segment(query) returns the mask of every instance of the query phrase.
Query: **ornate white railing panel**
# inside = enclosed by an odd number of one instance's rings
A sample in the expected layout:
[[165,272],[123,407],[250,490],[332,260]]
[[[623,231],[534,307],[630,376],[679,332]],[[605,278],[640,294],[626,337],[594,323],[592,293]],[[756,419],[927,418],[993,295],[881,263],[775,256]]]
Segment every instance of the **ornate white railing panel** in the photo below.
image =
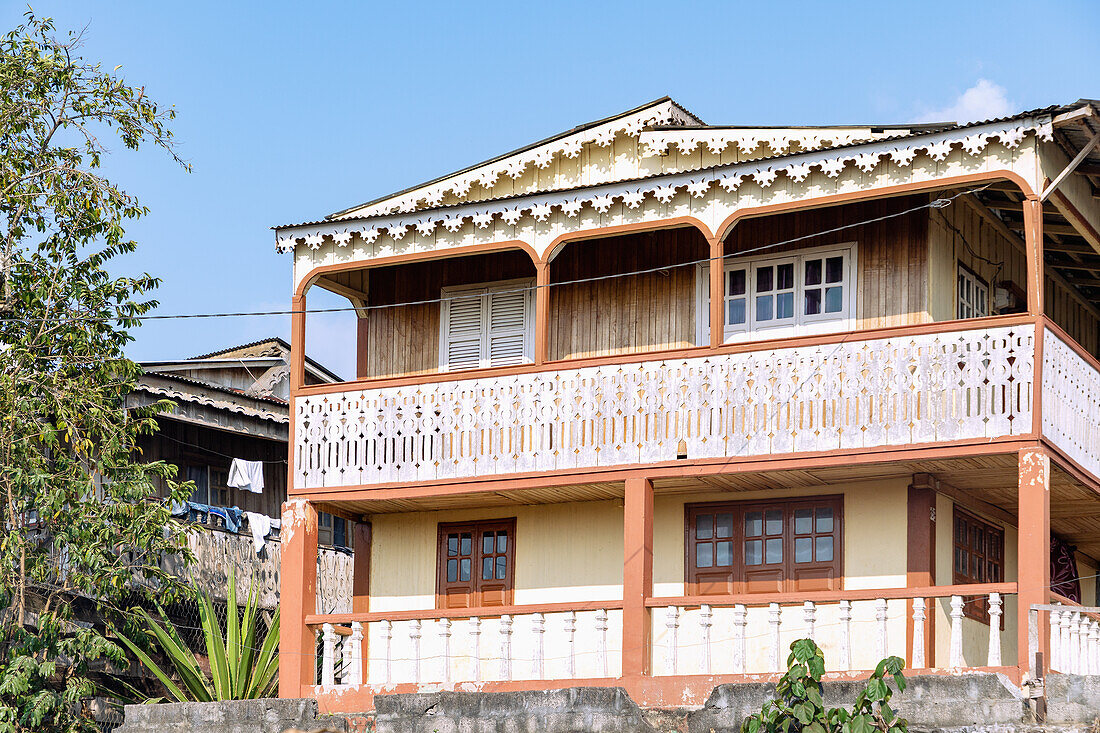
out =
[[1100,372],[1048,328],[1044,334],[1043,348],[1042,391],[1043,417],[1042,424],[1043,434],[1076,462],[1094,475],[1100,477]]
[[842,343],[580,368],[296,397],[295,480],[297,487],[331,487],[432,480],[676,460],[684,445],[689,459],[768,455],[1017,435],[1031,431],[1033,329],[1008,326],[876,339],[852,339]]

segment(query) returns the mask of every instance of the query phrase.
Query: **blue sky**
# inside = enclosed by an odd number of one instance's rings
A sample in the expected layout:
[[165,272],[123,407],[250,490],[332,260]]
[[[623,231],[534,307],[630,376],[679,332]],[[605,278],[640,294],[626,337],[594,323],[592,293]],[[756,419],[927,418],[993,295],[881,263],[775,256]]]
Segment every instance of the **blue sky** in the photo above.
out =
[[[313,219],[667,94],[710,123],[777,125],[859,123],[983,117],[1100,95],[1094,40],[1100,28],[1100,3],[1063,2],[1050,14],[1035,2],[805,3],[602,2],[508,3],[201,2],[175,3],[43,0],[32,4],[39,15],[53,16],[61,29],[87,27],[84,56],[109,68],[121,63],[124,77],[179,113],[174,126],[182,154],[195,168],[185,175],[162,154],[118,152],[109,172],[153,211],[129,230],[142,246],[122,269],[149,272],[165,279],[158,295],[165,313],[285,309],[290,303],[290,259],[275,253],[271,225]],[[137,332],[130,356],[140,359],[177,358],[289,331],[286,317],[150,322]],[[337,337],[348,321],[332,316],[310,341],[309,353],[344,375],[354,371],[348,339]],[[4,0],[0,17],[5,30],[17,24],[26,4]]]

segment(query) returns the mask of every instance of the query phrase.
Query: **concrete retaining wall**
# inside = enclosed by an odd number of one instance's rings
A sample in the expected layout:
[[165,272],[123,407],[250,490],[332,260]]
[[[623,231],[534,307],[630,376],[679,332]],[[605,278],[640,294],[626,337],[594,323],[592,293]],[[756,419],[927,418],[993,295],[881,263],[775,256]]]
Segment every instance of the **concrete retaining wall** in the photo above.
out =
[[346,718],[340,717],[318,716],[316,701],[312,699],[263,699],[209,703],[175,703],[151,705],[128,705],[125,709],[125,723],[114,733],[282,733],[290,728],[308,731],[328,728],[339,733],[347,730]]

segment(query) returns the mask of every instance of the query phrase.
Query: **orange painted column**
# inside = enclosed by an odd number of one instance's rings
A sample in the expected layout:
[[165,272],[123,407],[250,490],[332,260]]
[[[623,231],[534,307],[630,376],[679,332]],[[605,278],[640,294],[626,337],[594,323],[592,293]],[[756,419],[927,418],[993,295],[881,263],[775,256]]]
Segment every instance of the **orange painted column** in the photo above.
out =
[[1035,316],[1043,314],[1045,300],[1044,289],[1043,219],[1041,202],[1034,198],[1029,198],[1023,202],[1027,274],[1028,313]]
[[[926,475],[914,476],[914,484],[908,487],[907,526],[907,587],[930,587],[936,585],[935,571],[936,493],[931,483],[933,477]],[[925,665],[930,668],[935,667],[935,636],[934,627],[935,609],[932,599],[926,599],[926,617],[924,623],[924,653]],[[908,600],[907,605],[907,659],[910,663],[913,658],[914,624],[913,615],[913,600]]]
[[627,678],[648,675],[650,670],[650,611],[645,605],[646,599],[652,595],[653,537],[653,485],[649,479],[626,479],[625,484],[624,517],[623,621],[622,662],[622,677]]
[[549,354],[550,286],[549,288],[550,266],[548,262],[536,262],[535,324],[535,364],[543,364],[548,360]]
[[[354,527],[353,542],[352,613],[366,613],[370,611],[370,580],[372,545],[372,526],[370,522],[355,522]],[[369,655],[366,629],[364,629],[361,658],[362,667],[361,680],[368,680]]]
[[305,615],[316,613],[318,534],[318,520],[316,508],[304,499],[292,498],[283,504],[280,533],[282,548],[280,579],[280,649],[279,694],[280,698],[297,698],[305,696],[306,686],[315,684],[316,650],[314,633],[305,626]]
[[[1019,482],[1018,515],[1019,519],[1018,556],[1018,663],[1021,675],[1027,672],[1035,658],[1028,658],[1029,636],[1028,621],[1031,604],[1050,604],[1050,458],[1041,447],[1022,449],[1018,455]],[[1038,647],[1030,652],[1042,654],[1042,665],[1036,668],[1041,675],[1049,665],[1047,643],[1049,638],[1048,613],[1039,612]]]
[[710,289],[710,342],[711,348],[716,348],[722,344],[724,336],[724,245],[720,239],[715,238],[710,241],[709,285]]

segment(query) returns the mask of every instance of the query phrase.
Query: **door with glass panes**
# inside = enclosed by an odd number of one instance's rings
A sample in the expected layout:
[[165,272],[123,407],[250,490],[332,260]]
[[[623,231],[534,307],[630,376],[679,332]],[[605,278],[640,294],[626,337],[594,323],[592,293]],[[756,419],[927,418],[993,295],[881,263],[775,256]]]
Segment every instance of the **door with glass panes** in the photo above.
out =
[[441,608],[473,608],[512,605],[513,599],[515,518],[476,522],[439,524],[437,606]]

